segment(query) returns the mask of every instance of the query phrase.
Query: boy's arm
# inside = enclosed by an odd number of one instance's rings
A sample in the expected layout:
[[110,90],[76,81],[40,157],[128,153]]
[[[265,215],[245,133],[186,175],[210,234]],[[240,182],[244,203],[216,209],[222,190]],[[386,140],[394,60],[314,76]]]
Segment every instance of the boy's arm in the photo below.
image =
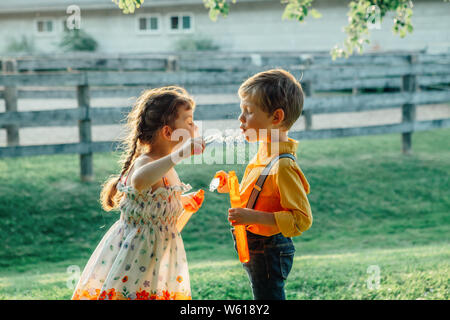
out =
[[280,204],[286,210],[274,212],[274,218],[282,234],[286,237],[292,237],[300,235],[311,227],[313,221],[311,209],[307,196],[309,192],[309,184],[298,166],[288,159],[280,159],[278,169],[276,173],[276,183],[277,183],[280,196]]
[[276,174],[276,183],[278,187],[280,198],[280,204],[286,210],[275,212],[267,212],[246,208],[230,208],[228,218],[233,226],[241,224],[258,224],[278,226],[282,234],[287,237],[291,237],[300,235],[310,227],[313,221],[310,206],[306,194],[309,193],[309,184],[301,171],[296,164],[292,163],[290,159],[281,159]]

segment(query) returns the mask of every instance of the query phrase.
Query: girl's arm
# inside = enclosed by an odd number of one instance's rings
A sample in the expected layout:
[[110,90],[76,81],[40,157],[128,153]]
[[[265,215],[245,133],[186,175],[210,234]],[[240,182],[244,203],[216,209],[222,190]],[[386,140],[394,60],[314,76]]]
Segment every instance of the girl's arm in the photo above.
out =
[[189,157],[194,154],[201,154],[203,151],[205,146],[202,136],[189,141],[183,146],[172,153],[157,160],[148,163],[136,169],[131,178],[131,183],[134,188],[138,190],[143,190],[151,187],[165,175],[171,168],[184,159]]

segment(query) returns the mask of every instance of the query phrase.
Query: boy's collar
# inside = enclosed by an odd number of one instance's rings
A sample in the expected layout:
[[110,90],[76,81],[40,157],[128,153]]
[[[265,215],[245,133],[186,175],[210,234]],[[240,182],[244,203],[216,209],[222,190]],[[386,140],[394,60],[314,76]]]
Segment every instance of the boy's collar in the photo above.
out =
[[298,147],[299,142],[291,138],[288,138],[288,141],[274,142],[260,142],[257,154],[255,156],[254,160],[254,164],[258,164],[265,165],[269,163],[275,155],[286,153],[290,153],[296,156],[296,151]]

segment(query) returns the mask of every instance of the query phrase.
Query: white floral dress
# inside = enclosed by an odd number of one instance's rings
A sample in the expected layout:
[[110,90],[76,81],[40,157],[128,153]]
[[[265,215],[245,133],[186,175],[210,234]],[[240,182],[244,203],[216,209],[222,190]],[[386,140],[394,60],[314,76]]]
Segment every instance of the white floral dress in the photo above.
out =
[[140,192],[120,181],[116,188],[125,194],[121,200],[119,206],[121,213],[120,219],[116,221],[104,236],[90,258],[83,271],[73,294],[72,300],[87,299],[95,300],[130,299],[165,299],[169,300],[176,299],[191,300],[191,294],[188,267],[183,242],[180,234],[176,228],[176,222],[183,209],[180,197],[181,193],[191,190],[191,186],[183,183],[169,187],[163,177],[165,187],[161,187]]

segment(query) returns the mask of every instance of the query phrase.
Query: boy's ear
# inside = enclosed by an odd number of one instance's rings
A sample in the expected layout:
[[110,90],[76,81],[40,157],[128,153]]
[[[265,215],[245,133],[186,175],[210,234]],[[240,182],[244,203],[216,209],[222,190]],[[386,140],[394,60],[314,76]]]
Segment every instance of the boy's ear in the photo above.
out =
[[285,117],[285,114],[283,109],[279,108],[273,112],[272,119],[273,117],[272,124],[275,125],[280,125],[283,121]]

